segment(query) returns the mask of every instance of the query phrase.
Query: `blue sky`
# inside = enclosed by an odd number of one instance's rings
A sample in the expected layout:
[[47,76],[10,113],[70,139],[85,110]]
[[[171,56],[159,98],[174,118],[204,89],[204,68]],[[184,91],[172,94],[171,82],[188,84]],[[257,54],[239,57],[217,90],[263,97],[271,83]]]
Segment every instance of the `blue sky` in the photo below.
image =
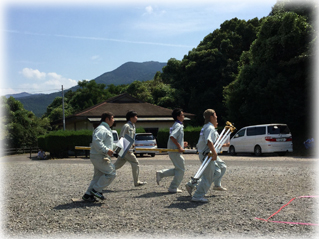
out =
[[192,49],[196,47],[205,36],[217,29],[225,21],[236,17],[240,19],[248,20],[256,17],[261,18],[267,16],[277,0],[260,1],[244,0],[239,1],[231,0],[218,1],[214,0],[184,1],[175,0],[169,1],[126,1],[118,0],[113,3],[109,1],[92,1],[88,4],[76,1],[58,1],[49,1],[44,4],[39,1],[6,1],[1,5],[2,18],[2,73],[1,95],[24,92],[35,93],[48,93],[60,91],[63,84],[65,90],[75,85],[80,80],[91,80],[106,72],[112,71],[121,65],[129,61],[139,62],[152,61],[167,62],[171,57],[180,60]]

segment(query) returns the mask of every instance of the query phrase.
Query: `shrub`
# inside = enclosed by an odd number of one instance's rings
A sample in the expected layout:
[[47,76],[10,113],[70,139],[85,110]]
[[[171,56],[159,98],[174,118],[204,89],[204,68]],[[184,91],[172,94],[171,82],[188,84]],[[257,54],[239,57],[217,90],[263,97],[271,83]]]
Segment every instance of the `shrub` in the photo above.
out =
[[38,137],[38,143],[39,147],[46,151],[50,152],[50,156],[53,158],[61,158],[68,157],[68,150],[74,150],[75,146],[89,146],[92,140],[92,131],[90,130],[70,131],[65,131],[61,130],[59,131],[53,131],[46,135]]
[[157,138],[157,144],[158,148],[167,148],[167,143],[169,135],[169,129],[165,128],[166,129],[161,129],[158,131]]
[[140,127],[141,128],[136,128],[136,133],[145,133],[146,132],[145,129]]
[[191,148],[196,147],[196,145],[198,141],[200,133],[202,127],[198,127],[186,126],[188,127],[184,128],[184,141],[188,142],[188,146]]
[[[184,129],[184,141],[187,141],[190,147],[192,148],[196,146],[199,137],[200,131],[202,127],[195,127],[189,126],[185,128]],[[158,132],[157,139],[157,143],[159,148],[167,148],[167,142],[169,138],[169,129],[165,128],[166,129],[160,129]]]

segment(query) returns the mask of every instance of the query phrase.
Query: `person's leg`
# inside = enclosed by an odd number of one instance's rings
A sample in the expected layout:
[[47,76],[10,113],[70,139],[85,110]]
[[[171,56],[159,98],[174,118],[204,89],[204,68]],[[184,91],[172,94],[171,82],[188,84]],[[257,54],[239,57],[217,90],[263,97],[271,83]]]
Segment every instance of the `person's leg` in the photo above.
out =
[[[200,177],[200,178],[195,181],[196,180],[190,179],[185,185],[185,187],[191,197],[194,190],[195,190],[200,183],[202,179],[202,177]],[[204,156],[201,154],[199,154],[199,158],[201,163],[202,164],[206,158],[206,156]]]
[[133,177],[134,185],[137,186],[145,184],[145,182],[140,182],[139,179],[139,163],[136,157],[133,152],[127,152],[126,156],[125,154],[125,158],[131,165],[132,169],[132,173]]
[[93,185],[92,189],[93,189],[98,192],[102,192],[102,190],[106,187],[110,185],[115,178],[116,177],[116,173],[115,168],[110,159],[106,157],[105,159],[103,155],[94,155],[93,158],[91,154],[91,160],[95,168],[99,171],[98,175],[100,175],[100,176]]
[[158,170],[157,173],[159,175],[160,179],[167,177],[171,177],[175,175],[175,169],[173,168],[169,169]]
[[214,162],[212,161],[210,161],[207,166],[202,175],[202,177],[200,183],[199,183],[195,192],[193,196],[193,198],[203,198],[208,191],[211,185],[217,177],[219,177],[221,172],[219,168],[216,168],[216,166]]
[[[217,177],[214,181],[214,187],[215,185],[214,189],[216,189],[215,187],[221,188],[222,187],[221,184],[221,180],[226,171],[227,167],[224,161],[222,160],[218,157],[216,161],[216,163],[221,172],[219,176],[220,177]],[[225,189],[227,188],[223,188],[223,191],[227,190]]]
[[93,178],[86,192],[87,193],[85,194],[92,195],[91,193],[91,189],[92,190],[94,185],[96,184],[99,179],[103,174],[103,173],[98,170],[98,169],[94,167],[94,173]]
[[118,157],[115,163],[114,162],[115,170],[116,170],[122,167],[126,162],[126,160],[124,158]]
[[175,167],[174,170],[174,177],[171,183],[169,188],[172,189],[177,189],[179,186],[183,178],[185,170],[185,161],[181,154],[179,153],[169,153],[171,160]]

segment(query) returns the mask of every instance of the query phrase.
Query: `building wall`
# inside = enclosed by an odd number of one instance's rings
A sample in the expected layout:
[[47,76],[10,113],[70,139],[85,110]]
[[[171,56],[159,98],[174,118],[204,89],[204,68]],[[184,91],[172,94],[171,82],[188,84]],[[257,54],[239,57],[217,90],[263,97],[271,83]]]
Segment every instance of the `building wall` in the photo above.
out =
[[[170,128],[173,124],[174,122],[142,122],[137,121],[136,126],[136,128],[159,128],[157,129]],[[118,122],[114,128],[115,129],[117,130],[118,129],[120,130],[126,122]]]
[[[138,128],[159,128],[157,129],[169,128],[174,124],[173,119],[172,122],[141,122],[137,121],[136,126]],[[87,121],[78,121],[78,122],[66,124],[66,130],[84,130],[82,129],[90,130],[94,130],[93,123],[91,123]],[[115,127],[112,128],[116,130],[121,130],[121,129],[126,122],[117,122]]]

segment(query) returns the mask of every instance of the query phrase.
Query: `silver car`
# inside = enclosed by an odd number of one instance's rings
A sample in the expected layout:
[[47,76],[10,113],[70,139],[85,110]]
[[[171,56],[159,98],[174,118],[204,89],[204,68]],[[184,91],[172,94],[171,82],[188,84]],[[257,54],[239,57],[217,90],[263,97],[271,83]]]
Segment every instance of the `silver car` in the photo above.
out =
[[[157,147],[156,139],[155,138],[152,133],[137,133],[135,136],[135,148],[152,149],[156,149]],[[155,151],[140,151],[135,149],[135,154],[139,154],[141,156],[145,155],[143,154],[148,154],[152,156],[153,157],[155,157]]]

